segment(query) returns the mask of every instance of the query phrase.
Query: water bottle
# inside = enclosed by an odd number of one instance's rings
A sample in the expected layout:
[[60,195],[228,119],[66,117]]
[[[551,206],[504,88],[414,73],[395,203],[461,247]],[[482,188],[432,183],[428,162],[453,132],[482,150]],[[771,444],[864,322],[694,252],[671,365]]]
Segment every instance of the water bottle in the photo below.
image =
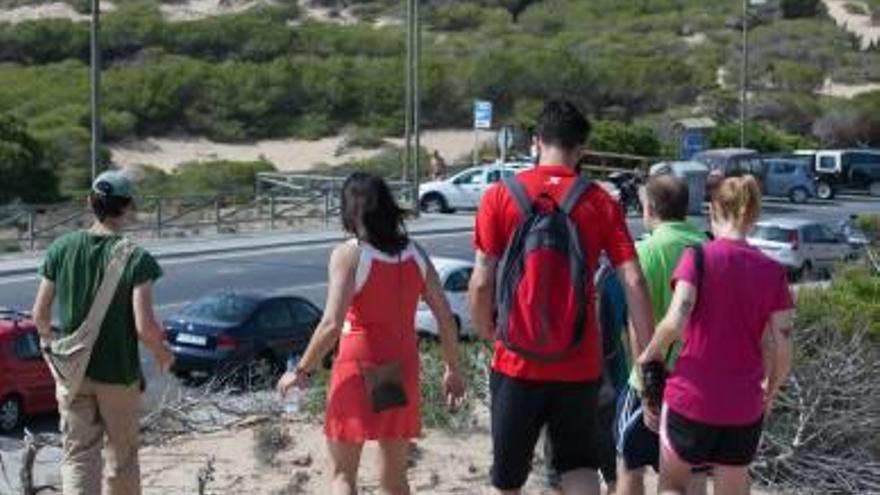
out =
[[[299,413],[304,394],[304,390],[299,387],[295,386],[290,388],[282,399],[284,412],[289,415],[295,415]],[[295,370],[302,355],[295,354],[291,354],[287,361],[287,371],[292,372]]]

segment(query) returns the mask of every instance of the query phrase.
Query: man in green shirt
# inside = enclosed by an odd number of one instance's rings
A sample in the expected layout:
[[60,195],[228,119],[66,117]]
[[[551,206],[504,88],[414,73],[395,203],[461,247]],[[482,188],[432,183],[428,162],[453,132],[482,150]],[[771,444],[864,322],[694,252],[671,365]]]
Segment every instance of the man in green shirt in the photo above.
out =
[[[646,185],[640,192],[644,215],[643,221],[650,235],[636,245],[641,267],[647,282],[656,324],[666,313],[672,297],[671,277],[686,247],[706,242],[706,235],[687,221],[688,201],[689,197],[687,183],[670,175],[651,176]],[[615,438],[618,456],[618,495],[643,495],[645,491],[643,477],[645,468],[650,465],[659,472],[659,439],[657,433],[659,411],[653,411],[641,404],[642,385],[639,372],[634,368],[631,373],[628,388],[622,394],[619,402]],[[670,368],[678,354],[678,345],[674,345],[667,351],[667,364]],[[633,356],[632,362],[636,362],[637,356]]]
[[[141,493],[138,452],[140,394],[143,380],[138,349],[139,341],[151,350],[160,369],[167,372],[173,361],[173,354],[164,346],[164,334],[156,319],[152,302],[152,284],[163,274],[154,257],[141,248],[135,248],[128,260],[99,330],[82,383],[67,400],[59,400],[63,449],[62,486],[64,495],[137,495]],[[90,229],[61,236],[49,248],[39,272],[41,279],[33,311],[44,350],[56,337],[52,330],[52,305],[57,298],[60,320],[60,338],[76,332],[86,319],[116,245],[122,240],[122,232],[133,203],[131,184],[122,172],[104,172],[96,179],[88,201],[96,220]],[[102,491],[102,445],[105,465]]]

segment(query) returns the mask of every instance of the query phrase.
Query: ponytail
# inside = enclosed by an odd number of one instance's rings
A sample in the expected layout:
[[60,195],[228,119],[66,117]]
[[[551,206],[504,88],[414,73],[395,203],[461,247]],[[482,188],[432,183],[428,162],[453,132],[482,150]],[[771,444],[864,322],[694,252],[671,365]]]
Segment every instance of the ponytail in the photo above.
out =
[[759,218],[761,211],[761,194],[759,185],[756,179],[750,175],[740,177],[732,177],[723,180],[713,193],[712,202],[713,207],[721,217],[731,221],[737,229],[744,232],[750,229]]

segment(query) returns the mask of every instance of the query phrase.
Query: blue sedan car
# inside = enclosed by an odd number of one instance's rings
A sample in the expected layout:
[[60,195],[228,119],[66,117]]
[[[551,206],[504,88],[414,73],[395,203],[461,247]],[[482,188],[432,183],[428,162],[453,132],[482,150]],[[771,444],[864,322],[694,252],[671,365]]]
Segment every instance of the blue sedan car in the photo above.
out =
[[218,372],[251,366],[263,373],[274,373],[281,369],[289,356],[300,354],[304,351],[321,317],[320,309],[306,299],[290,296],[271,296],[250,292],[218,292],[203,297],[187,305],[177,314],[165,320],[166,338],[176,358],[173,371],[180,378],[197,378],[210,376]]

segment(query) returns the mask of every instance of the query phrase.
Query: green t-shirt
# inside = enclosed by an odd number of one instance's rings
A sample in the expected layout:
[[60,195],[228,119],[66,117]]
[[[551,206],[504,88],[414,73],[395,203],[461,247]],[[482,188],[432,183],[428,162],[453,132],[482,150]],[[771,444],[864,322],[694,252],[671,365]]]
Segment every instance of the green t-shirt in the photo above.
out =
[[[671,302],[673,293],[671,283],[671,277],[685,249],[690,245],[701,244],[707,240],[706,234],[687,222],[664,222],[657,226],[648,238],[637,243],[636,247],[641,268],[646,279],[653,310],[655,324],[659,323],[665,315]],[[638,390],[642,390],[637,372],[633,370],[630,377],[630,385]],[[674,344],[667,363],[671,367],[678,355],[680,346]]]
[[[162,271],[155,259],[145,250],[138,247],[132,253],[101,327],[86,373],[91,380],[104,383],[129,385],[141,378],[141,372],[132,299],[133,288],[161,277]],[[39,271],[41,276],[54,282],[60,317],[62,335],[67,335],[75,331],[85,319],[103,277],[104,271],[114,246],[122,237],[114,235],[98,235],[83,231],[65,235],[56,240],[47,250],[45,260]]]

